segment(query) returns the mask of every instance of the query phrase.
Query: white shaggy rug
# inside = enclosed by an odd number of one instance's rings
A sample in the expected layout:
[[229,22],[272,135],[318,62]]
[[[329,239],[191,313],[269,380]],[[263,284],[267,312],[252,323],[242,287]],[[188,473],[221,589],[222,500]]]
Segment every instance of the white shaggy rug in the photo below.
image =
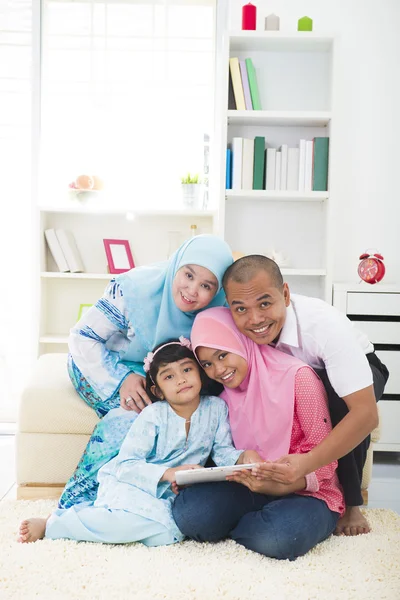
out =
[[138,544],[114,546],[58,540],[45,540],[30,544],[18,544],[16,540],[19,521],[32,516],[47,516],[56,505],[53,501],[10,501],[0,502],[0,600],[36,598],[55,600],[111,600],[115,599],[170,600],[313,600],[337,599],[350,600],[400,600],[400,515],[388,510],[375,509],[365,511],[374,531],[370,534],[353,538],[332,537],[305,556],[293,562],[272,560],[246,550],[232,541],[215,544],[203,544],[186,542],[172,546],[150,549]]

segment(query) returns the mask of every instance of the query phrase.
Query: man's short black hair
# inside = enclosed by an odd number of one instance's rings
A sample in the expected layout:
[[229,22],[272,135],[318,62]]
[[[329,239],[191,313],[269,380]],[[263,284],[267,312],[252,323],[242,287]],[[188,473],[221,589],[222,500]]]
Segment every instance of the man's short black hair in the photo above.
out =
[[283,287],[284,281],[279,267],[276,262],[262,255],[248,255],[236,260],[226,271],[223,277],[223,286],[226,292],[226,287],[229,281],[232,280],[238,283],[246,283],[253,279],[257,273],[261,270],[265,271],[270,276],[273,286],[281,290]]

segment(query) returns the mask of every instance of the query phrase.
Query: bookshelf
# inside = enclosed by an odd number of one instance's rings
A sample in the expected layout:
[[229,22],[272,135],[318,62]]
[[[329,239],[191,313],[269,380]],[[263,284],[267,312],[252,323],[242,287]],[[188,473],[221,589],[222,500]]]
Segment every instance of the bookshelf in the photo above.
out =
[[[216,138],[215,142],[213,190],[218,202],[217,230],[237,253],[264,253],[274,250],[284,255],[288,261],[282,271],[292,290],[332,301],[332,262],[331,231],[333,222],[332,195],[334,176],[332,167],[334,114],[332,97],[334,64],[334,38],[317,36],[312,32],[296,32],[288,35],[282,32],[240,31],[225,34],[219,46],[216,80]],[[279,148],[283,143],[295,148],[301,139],[311,140],[315,137],[330,137],[329,191],[280,191],[225,188],[226,160],[226,147],[232,147],[232,138],[237,137],[254,139],[257,135],[265,138],[267,148]],[[232,56],[241,59],[251,58],[255,68],[262,110],[228,110],[229,60]]]
[[[114,276],[107,272],[107,260],[103,243],[103,238],[120,239],[128,239],[136,266],[164,260],[181,242],[190,237],[190,226],[196,223],[198,233],[213,233],[215,229],[215,220],[216,212],[211,210],[192,210],[177,207],[172,209],[160,208],[148,208],[116,207],[111,203],[103,202],[99,207],[95,203],[81,204],[75,200],[57,205],[42,205],[37,209],[39,254],[37,278],[38,284],[38,302],[40,318],[37,325],[38,355],[50,352],[67,352],[69,330],[77,321],[80,304],[94,304],[103,293],[108,281]],[[70,230],[73,234],[85,268],[83,273],[60,272],[56,265],[45,241],[44,231],[49,228]]]

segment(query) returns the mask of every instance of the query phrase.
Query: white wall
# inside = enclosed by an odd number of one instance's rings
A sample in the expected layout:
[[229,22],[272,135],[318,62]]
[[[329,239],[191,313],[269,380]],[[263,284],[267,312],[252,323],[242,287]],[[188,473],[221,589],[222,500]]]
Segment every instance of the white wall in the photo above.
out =
[[[332,199],[335,203],[334,254],[334,281],[357,281],[358,256],[368,248],[377,248],[384,255],[387,272],[384,283],[400,283],[400,190],[398,173],[400,166],[400,0],[265,0],[252,0],[257,7],[257,29],[264,30],[264,17],[273,12],[280,16],[280,31],[291,32],[297,31],[297,19],[307,14],[313,19],[313,32],[337,36],[334,93],[334,106],[335,144],[332,150]],[[246,0],[226,0],[229,8],[228,30],[241,30],[242,7]]]

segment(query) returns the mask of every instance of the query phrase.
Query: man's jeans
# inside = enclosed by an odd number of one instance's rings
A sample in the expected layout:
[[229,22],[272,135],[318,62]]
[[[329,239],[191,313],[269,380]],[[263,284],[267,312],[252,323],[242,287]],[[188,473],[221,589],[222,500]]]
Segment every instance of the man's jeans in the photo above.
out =
[[185,536],[198,541],[218,541],[228,537],[249,549],[272,558],[293,560],[306,553],[317,544],[331,535],[335,528],[339,514],[330,510],[324,501],[312,497],[293,494],[282,497],[268,496],[251,492],[248,488],[240,484],[231,482],[195,484],[180,491],[174,502],[173,515],[178,527]]

